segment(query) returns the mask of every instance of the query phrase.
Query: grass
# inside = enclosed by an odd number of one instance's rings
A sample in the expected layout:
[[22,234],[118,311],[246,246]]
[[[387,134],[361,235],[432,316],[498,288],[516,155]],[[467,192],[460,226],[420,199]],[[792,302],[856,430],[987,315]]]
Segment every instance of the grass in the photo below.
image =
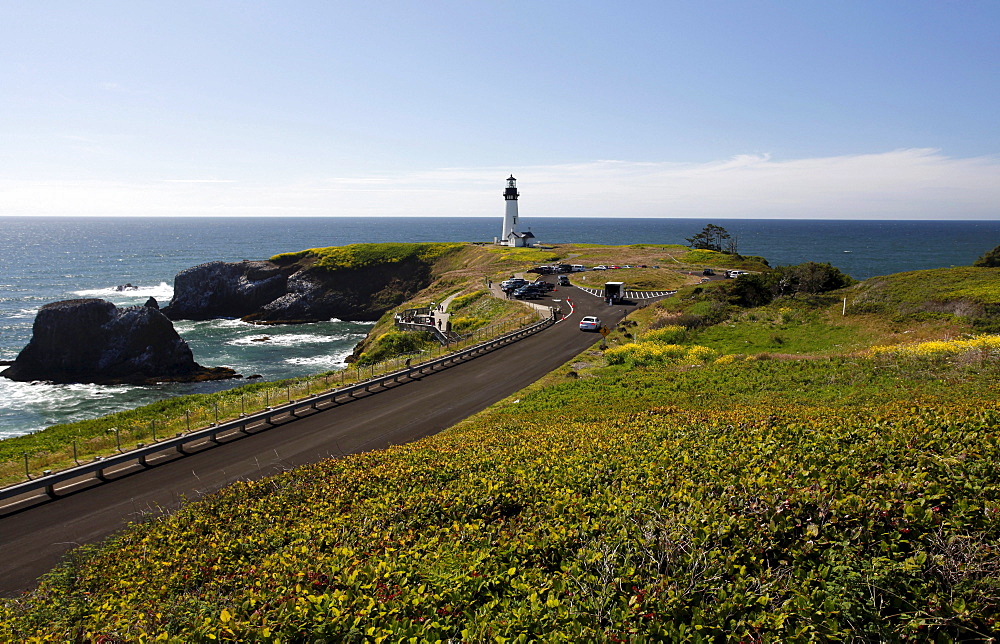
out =
[[957,267],[958,268],[915,271],[873,278],[859,284],[847,291],[849,310],[856,312],[876,312],[898,317],[922,313],[942,313],[970,318],[979,318],[996,313],[1000,303],[1000,268]]
[[308,259],[314,262],[314,266],[328,271],[357,270],[377,265],[414,261],[429,264],[448,254],[456,252],[467,245],[459,243],[379,243],[375,244],[353,244],[345,246],[309,249],[301,251],[276,255],[270,260],[280,264]]
[[845,324],[832,324],[820,316],[797,313],[790,309],[783,310],[779,307],[777,311],[770,310],[705,328],[690,334],[690,341],[710,347],[722,353],[750,353],[773,352],[792,354],[818,354],[841,353],[866,347],[867,343],[856,327]]

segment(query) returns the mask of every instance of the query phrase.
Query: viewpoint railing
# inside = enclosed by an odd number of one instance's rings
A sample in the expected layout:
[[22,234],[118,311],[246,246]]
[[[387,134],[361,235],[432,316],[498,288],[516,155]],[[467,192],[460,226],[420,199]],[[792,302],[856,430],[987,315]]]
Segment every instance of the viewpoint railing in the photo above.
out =
[[[57,494],[56,485],[89,477],[105,480],[113,470],[139,466],[149,466],[157,455],[161,458],[221,443],[222,439],[251,433],[251,429],[266,429],[297,418],[302,414],[341,404],[337,399],[354,399],[357,393],[378,393],[371,390],[380,387],[385,391],[387,383],[410,379],[416,374],[424,375],[473,358],[542,330],[555,323],[555,318],[551,316],[463,348],[413,365],[411,356],[401,367],[376,377],[372,367],[372,376],[364,380],[318,394],[312,393],[301,399],[292,399],[288,389],[288,402],[253,413],[243,413],[234,420],[210,423],[208,427],[180,432],[169,438],[156,439],[154,424],[152,444],[139,443],[135,449],[125,451],[121,449],[120,438],[116,431],[117,454],[109,456],[96,456],[93,461],[55,472],[44,470],[41,476],[32,477],[25,457],[25,474],[27,481],[0,488],[0,501],[30,495],[41,490],[51,497]],[[191,418],[189,412],[186,419],[190,426]]]
[[460,334],[454,332],[449,329],[442,329],[431,309],[427,307],[408,309],[395,315],[395,325],[397,329],[419,332],[429,332],[440,344],[445,345],[455,342],[459,342],[465,337]]

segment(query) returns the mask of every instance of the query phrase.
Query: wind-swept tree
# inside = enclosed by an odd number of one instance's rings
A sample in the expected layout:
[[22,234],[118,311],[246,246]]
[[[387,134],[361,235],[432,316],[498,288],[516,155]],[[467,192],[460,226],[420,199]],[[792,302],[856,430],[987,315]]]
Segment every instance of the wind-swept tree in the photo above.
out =
[[978,267],[996,267],[1000,266],[1000,246],[997,246],[992,250],[985,253],[974,262],[973,266]]
[[692,248],[732,253],[736,253],[736,246],[735,242],[731,241],[732,237],[725,228],[712,224],[708,224],[702,231],[687,240]]

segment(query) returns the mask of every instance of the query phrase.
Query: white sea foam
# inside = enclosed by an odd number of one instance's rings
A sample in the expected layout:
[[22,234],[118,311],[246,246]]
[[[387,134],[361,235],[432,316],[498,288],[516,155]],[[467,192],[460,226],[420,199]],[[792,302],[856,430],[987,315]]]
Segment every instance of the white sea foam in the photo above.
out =
[[153,297],[159,300],[166,301],[173,297],[173,287],[165,281],[156,286],[138,286],[125,290],[121,290],[115,287],[74,291],[74,294],[84,297],[119,298],[144,298]]
[[230,340],[226,344],[232,346],[252,346],[256,345],[267,346],[279,346],[286,347],[310,344],[321,344],[339,342],[352,338],[356,334],[339,334],[329,335],[305,333],[301,334],[294,334],[284,333],[272,335],[265,334],[243,337]]
[[38,382],[19,382],[0,378],[0,394],[5,402],[0,410],[0,439],[32,433],[55,423],[81,419],[110,412],[117,408],[124,408],[122,404],[115,405],[115,399],[135,388],[126,386],[107,386],[87,384],[74,384],[60,385]]
[[7,401],[17,407],[28,406],[45,409],[62,409],[74,406],[80,401],[111,399],[128,391],[134,387],[124,386],[84,384],[64,384],[60,385],[41,382],[21,382],[2,379],[0,390]]
[[259,325],[255,325],[237,318],[220,319],[206,321],[205,324],[211,324],[216,325],[222,328],[228,328],[253,327],[255,328]]
[[340,353],[305,357],[289,358],[283,361],[288,364],[304,366],[326,370],[345,366],[345,359],[351,352]]

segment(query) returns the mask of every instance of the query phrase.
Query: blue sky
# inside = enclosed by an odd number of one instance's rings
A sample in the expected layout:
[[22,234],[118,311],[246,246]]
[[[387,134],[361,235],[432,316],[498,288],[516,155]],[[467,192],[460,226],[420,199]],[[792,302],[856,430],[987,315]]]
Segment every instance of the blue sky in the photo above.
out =
[[349,215],[502,216],[502,182],[512,172],[519,180],[522,216],[977,219],[1000,217],[1000,3],[994,1],[682,2],[186,2],[23,2],[0,0],[0,215]]

